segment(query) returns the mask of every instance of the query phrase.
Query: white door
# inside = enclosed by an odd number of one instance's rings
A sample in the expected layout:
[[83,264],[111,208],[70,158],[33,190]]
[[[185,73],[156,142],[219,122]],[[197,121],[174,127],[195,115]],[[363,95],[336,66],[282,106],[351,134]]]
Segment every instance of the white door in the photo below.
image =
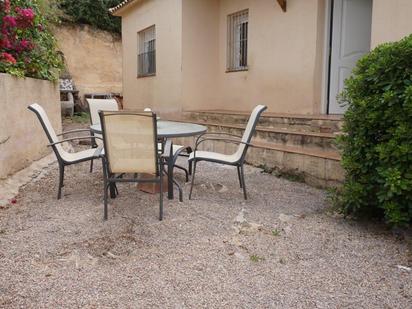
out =
[[343,114],[346,109],[338,104],[336,97],[344,88],[344,80],[349,77],[358,60],[366,53],[370,51],[372,12],[372,0],[333,0],[333,7],[331,42],[330,74],[329,79],[329,103],[328,110],[329,114]]

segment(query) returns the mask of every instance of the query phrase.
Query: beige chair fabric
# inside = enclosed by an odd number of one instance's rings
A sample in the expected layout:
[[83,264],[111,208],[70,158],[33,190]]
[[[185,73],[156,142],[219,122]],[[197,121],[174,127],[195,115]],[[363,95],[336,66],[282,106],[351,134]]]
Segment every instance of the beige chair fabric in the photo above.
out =
[[[92,125],[101,123],[100,122],[99,112],[100,110],[107,111],[117,111],[119,110],[117,101],[114,99],[86,99],[88,103],[91,119],[91,123]],[[95,139],[94,143],[95,142],[97,146],[102,146],[102,141],[99,139]],[[99,138],[103,138],[101,134],[98,134],[94,133],[94,137],[95,136]]]
[[[90,149],[73,153],[67,152],[62,146],[62,144],[56,144],[55,147],[60,156],[65,162],[69,163],[78,161],[86,158],[93,157],[97,158],[100,154],[102,150],[101,148]],[[53,144],[59,141],[59,139],[56,134],[54,129],[46,113],[40,104],[34,103],[29,106],[36,111],[39,115],[44,125],[47,132],[46,132],[50,137]]]
[[88,103],[91,117],[91,123],[92,125],[101,123],[100,122],[100,118],[98,113],[100,110],[107,111],[117,111],[119,110],[117,101],[114,99],[86,99]]
[[108,160],[111,173],[151,173],[153,174],[157,172],[156,160],[157,152],[157,143],[155,133],[155,120],[152,113],[137,113],[120,111],[116,112],[102,111],[103,122],[102,126],[105,145],[105,152]]
[[[200,151],[192,152],[189,157],[189,160],[193,160],[194,156],[197,158],[201,158],[214,160],[218,160],[224,162],[232,163],[240,160],[245,150],[246,144],[239,144],[238,148],[234,154],[228,155],[213,152],[205,151]],[[257,117],[261,114],[262,109],[266,109],[265,105],[257,105],[252,112],[249,118],[248,122],[241,140],[244,143],[250,143],[253,133],[253,127]]]

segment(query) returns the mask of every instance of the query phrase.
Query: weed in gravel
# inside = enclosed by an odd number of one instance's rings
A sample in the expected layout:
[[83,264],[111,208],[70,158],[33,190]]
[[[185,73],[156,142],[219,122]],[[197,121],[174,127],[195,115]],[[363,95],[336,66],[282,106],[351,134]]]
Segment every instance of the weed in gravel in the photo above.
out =
[[[90,117],[89,113],[83,112],[76,112],[71,118],[71,119],[73,123],[78,123],[82,124],[89,123],[90,121]],[[70,118],[69,116],[68,118]]]
[[281,169],[277,167],[271,167],[264,164],[257,166],[262,169],[261,173],[264,173],[272,175],[279,178],[283,178],[293,182],[305,183],[305,177],[304,173],[297,170],[291,170]]
[[277,229],[273,229],[272,232],[272,236],[280,236],[280,231]]
[[266,259],[263,257],[259,256],[255,254],[250,256],[250,260],[253,262],[258,262],[263,261]]

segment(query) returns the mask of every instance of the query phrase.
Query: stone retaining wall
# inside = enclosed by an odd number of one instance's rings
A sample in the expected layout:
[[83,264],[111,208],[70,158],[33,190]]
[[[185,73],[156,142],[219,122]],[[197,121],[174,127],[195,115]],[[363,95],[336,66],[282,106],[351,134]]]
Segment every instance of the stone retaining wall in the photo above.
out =
[[118,93],[122,92],[122,52],[121,38],[108,32],[100,30],[84,25],[70,25],[66,24],[58,27],[54,30],[54,34],[57,40],[59,49],[63,52],[65,59],[65,63],[79,93],[80,98],[83,100],[85,93],[106,93],[111,92]]

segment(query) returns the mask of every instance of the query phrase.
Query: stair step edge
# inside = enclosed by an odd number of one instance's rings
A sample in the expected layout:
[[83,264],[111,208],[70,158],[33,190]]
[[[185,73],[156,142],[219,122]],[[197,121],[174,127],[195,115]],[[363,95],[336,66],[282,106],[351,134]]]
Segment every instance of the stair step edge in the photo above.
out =
[[251,146],[255,148],[267,149],[272,150],[285,152],[298,154],[327,159],[335,161],[341,161],[341,158],[338,152],[326,151],[320,151],[304,149],[291,146],[279,146],[275,144],[260,142],[253,142],[252,140]]
[[[325,120],[336,121],[338,122],[343,121],[343,117],[340,115],[329,115],[313,114],[309,115],[301,114],[293,114],[281,113],[265,112],[260,116],[267,118],[289,118],[302,119]],[[211,114],[230,115],[234,115],[249,116],[251,112],[241,111],[215,110],[187,110],[182,113],[194,113]]]
[[[334,139],[336,138],[337,134],[333,133],[310,132],[299,131],[280,129],[263,127],[261,126],[257,126],[256,129],[258,131],[272,133],[286,134],[297,135],[302,135],[314,137]],[[244,130],[246,126],[234,124],[225,124],[208,122],[179,119],[167,119],[170,121],[175,121],[189,123],[193,123],[208,126],[215,126],[235,129],[239,129]]]

